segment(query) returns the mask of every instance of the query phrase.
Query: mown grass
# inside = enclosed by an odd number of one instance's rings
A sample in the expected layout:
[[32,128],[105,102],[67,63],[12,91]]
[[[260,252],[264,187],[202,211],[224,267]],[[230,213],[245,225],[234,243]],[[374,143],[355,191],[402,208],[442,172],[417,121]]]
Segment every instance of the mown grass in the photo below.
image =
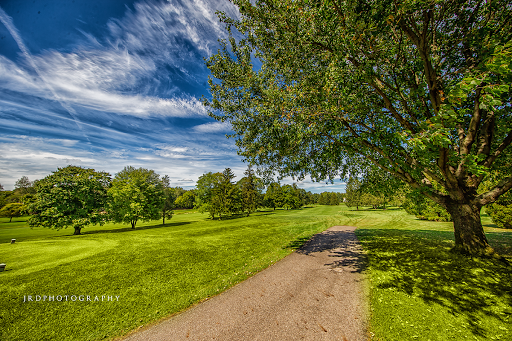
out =
[[[86,227],[83,236],[72,236],[72,230],[29,229],[20,217],[9,224],[0,219],[0,263],[8,263],[8,270],[0,274],[0,340],[96,340],[114,337],[174,313],[220,292],[287,255],[314,234],[334,225],[354,225],[367,254],[371,309],[370,330],[373,340],[512,340],[512,268],[497,261],[464,257],[450,252],[453,242],[453,224],[420,221],[400,210],[350,210],[343,206],[322,206],[294,211],[276,211],[260,212],[248,218],[213,221],[192,211],[180,211],[165,226],[158,221],[139,225],[136,230],[120,225]],[[23,302],[23,295],[105,295],[120,296],[119,302]],[[512,262],[512,230],[496,229],[487,216],[482,215],[486,234],[493,247]],[[9,244],[10,238],[17,238],[16,244]]]
[[[341,222],[340,207],[324,206],[291,211],[268,211],[254,214],[250,217],[216,221],[206,219],[206,215],[181,210],[165,226],[159,221],[140,223],[134,231],[129,226],[117,225],[94,226],[85,228],[82,236],[73,236],[71,229],[57,231],[37,228],[31,229],[19,218],[11,223],[0,220],[0,263],[7,263],[6,271],[0,273],[0,340],[92,340],[109,339],[182,310],[211,296],[215,295],[277,261],[293,251],[297,241],[305,240],[314,234]],[[69,295],[68,301],[40,301],[22,302],[29,294],[35,299],[36,295],[45,296]],[[92,301],[71,301],[71,295],[89,295]],[[9,244],[12,238],[16,239],[16,244]],[[114,301],[106,301],[111,295]]]
[[[449,251],[454,245],[452,224],[419,221],[401,211],[372,211],[350,212],[351,218],[360,227],[356,232],[366,251],[369,265],[371,312],[371,331],[375,340],[512,340],[512,268],[497,260],[471,258],[455,254]],[[495,249],[512,262],[512,231],[494,228],[489,218],[484,215],[483,221],[488,239]]]

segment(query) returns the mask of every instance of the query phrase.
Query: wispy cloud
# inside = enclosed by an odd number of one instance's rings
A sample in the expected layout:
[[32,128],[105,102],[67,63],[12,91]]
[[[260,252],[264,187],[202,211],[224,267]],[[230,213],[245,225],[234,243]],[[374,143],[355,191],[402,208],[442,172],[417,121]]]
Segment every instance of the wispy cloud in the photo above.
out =
[[[207,72],[201,59],[210,53],[210,48],[217,46],[217,39],[225,34],[215,14],[215,10],[220,8],[235,14],[232,5],[224,1],[212,4],[205,1],[182,1],[178,4],[145,2],[135,3],[135,11],[128,11],[122,19],[112,19],[108,24],[108,35],[99,39],[84,31],[86,42],[67,53],[51,50],[33,57],[24,46],[19,35],[10,21],[6,21],[19,42],[25,58],[24,63],[17,65],[0,55],[0,87],[45,98],[59,100],[72,116],[76,116],[71,105],[102,111],[145,117],[152,115],[183,117],[203,116],[207,113],[197,98],[179,90],[181,83],[185,82],[198,84],[203,82]],[[34,77],[32,70],[36,70],[39,77]],[[176,70],[169,74],[169,68]]]
[[211,122],[213,123],[209,123],[198,125],[193,128],[196,132],[205,133],[211,133],[228,132],[232,130],[231,124],[228,122]]

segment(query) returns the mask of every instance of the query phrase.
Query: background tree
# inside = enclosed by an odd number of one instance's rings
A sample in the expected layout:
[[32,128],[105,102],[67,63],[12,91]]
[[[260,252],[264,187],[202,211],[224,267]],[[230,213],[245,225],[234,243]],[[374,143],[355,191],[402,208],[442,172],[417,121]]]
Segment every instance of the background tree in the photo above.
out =
[[487,206],[486,207],[486,213],[490,216],[492,220],[498,227],[503,228],[512,229],[512,193],[509,191],[504,195],[500,197],[497,201]]
[[138,221],[149,221],[161,218],[161,210],[165,200],[164,189],[159,177],[154,171],[142,168],[135,168],[131,166],[127,166],[120,172],[116,174],[108,191],[109,201],[108,200],[109,215],[112,220],[117,223],[130,223],[132,228],[134,229]]
[[162,208],[162,224],[166,225],[165,224],[165,220],[166,218],[171,219],[173,214],[174,203],[176,198],[174,195],[175,195],[175,191],[170,186],[170,180],[168,175],[164,175],[161,180],[163,189],[164,199],[164,200]]
[[349,208],[355,206],[358,211],[360,205],[362,205],[362,200],[361,183],[357,177],[350,177],[349,180],[346,185],[345,202],[345,203]]
[[[211,101],[205,100],[212,117],[232,124],[240,153],[249,162],[285,176],[296,175],[302,178],[309,174],[316,180],[358,173],[351,170],[363,159],[398,178],[446,209],[453,218],[456,250],[473,254],[492,254],[480,221],[480,208],[495,201],[512,187],[512,177],[510,173],[512,132],[510,83],[512,79],[512,27],[510,2],[506,0],[476,1],[447,1],[368,2],[360,0],[334,1],[259,1],[253,5],[250,0],[233,0],[241,14],[239,20],[220,15],[230,32],[237,30],[238,42],[231,36],[220,51],[206,62],[216,80],[210,79]],[[500,169],[508,175],[487,192],[478,194],[476,190],[487,172]],[[434,180],[443,190],[439,191],[431,184]],[[258,68],[253,65],[254,58],[258,59]]]
[[32,216],[28,221],[30,226],[40,226],[57,229],[70,227],[74,228],[74,235],[79,235],[84,227],[90,224],[103,224],[106,217],[104,213],[107,199],[107,190],[110,184],[110,174],[76,166],[68,166],[59,169],[43,179],[36,182],[35,189],[37,193],[31,206]]
[[19,217],[23,215],[24,209],[24,204],[20,203],[9,203],[0,209],[0,217],[9,217],[11,223],[13,217]]
[[219,215],[219,219],[222,219],[222,215],[230,215],[241,211],[241,198],[239,188],[231,181],[236,177],[230,168],[226,168],[222,173],[219,183],[213,188],[213,193],[211,201],[212,209],[215,212]]
[[212,204],[212,200],[213,192],[214,188],[221,182],[222,177],[222,173],[218,172],[216,173],[208,172],[199,177],[198,181],[196,183],[196,194],[194,206],[202,213],[204,212],[208,212],[213,220],[217,212]]
[[282,207],[284,199],[282,190],[280,184],[276,182],[271,182],[267,187],[266,191],[264,195],[264,205],[267,207],[273,208],[275,210],[277,206],[278,207]]
[[406,196],[403,205],[404,208],[407,213],[414,215],[419,219],[423,220],[436,221],[450,221],[452,220],[450,215],[443,207],[436,203],[430,200],[416,191],[410,191]]
[[245,177],[242,178],[238,183],[240,190],[242,205],[242,211],[247,212],[247,217],[251,213],[256,211],[256,210],[260,205],[261,201],[261,185],[253,170],[251,165],[248,165],[248,167],[244,173]]
[[302,206],[302,202],[299,196],[299,193],[297,188],[292,185],[284,185],[281,187],[282,195],[282,205],[286,210],[291,209],[296,209],[301,207]]
[[32,183],[27,176],[23,176],[15,182],[15,191],[17,191],[22,195],[29,193],[33,193],[34,192],[32,189]]
[[175,203],[176,208],[190,209],[194,207],[195,199],[196,195],[194,190],[188,190],[183,193],[183,194],[176,198]]
[[329,205],[339,205],[339,199],[337,193],[333,192],[331,192],[329,196]]

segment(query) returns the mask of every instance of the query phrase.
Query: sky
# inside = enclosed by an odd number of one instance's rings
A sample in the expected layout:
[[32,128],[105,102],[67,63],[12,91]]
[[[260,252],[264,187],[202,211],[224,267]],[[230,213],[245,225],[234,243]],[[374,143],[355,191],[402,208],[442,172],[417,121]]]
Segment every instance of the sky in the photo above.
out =
[[[169,177],[172,185],[192,190],[198,177],[207,172],[220,172],[229,166],[240,180],[247,166],[238,155],[234,140],[225,138],[231,131],[229,123],[218,122],[208,116],[201,102],[202,96],[209,98],[207,81],[209,73],[203,60],[217,52],[219,39],[226,38],[226,33],[215,12],[222,11],[234,18],[239,17],[236,8],[228,0],[171,0],[167,1],[85,0],[0,0],[0,182],[6,190],[12,190],[17,179],[26,176],[31,180],[43,178],[60,167],[74,165],[108,172],[113,176],[126,166],[143,167]],[[297,185],[311,192],[334,191],[344,192],[344,184],[338,179],[334,184],[318,183],[306,179]],[[292,183],[294,179],[286,178],[281,183]]]

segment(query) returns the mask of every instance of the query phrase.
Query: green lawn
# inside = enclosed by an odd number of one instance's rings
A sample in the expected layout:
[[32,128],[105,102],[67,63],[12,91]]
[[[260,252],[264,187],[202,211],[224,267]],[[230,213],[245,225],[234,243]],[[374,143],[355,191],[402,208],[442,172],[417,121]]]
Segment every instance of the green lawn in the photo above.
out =
[[[321,206],[301,210],[260,212],[249,217],[218,221],[207,220],[205,215],[185,210],[179,211],[164,227],[161,222],[139,223],[135,231],[124,225],[95,226],[84,229],[82,236],[72,236],[72,230],[29,229],[22,218],[0,219],[0,263],[7,263],[7,270],[0,274],[0,340],[98,340],[122,335],[133,329],[174,313],[220,292],[287,255],[311,235],[333,225],[342,224],[358,226],[357,233],[368,255],[369,264],[366,271],[370,278],[371,308],[371,331],[375,340],[512,340],[512,269],[497,261],[466,258],[448,252],[454,241],[451,224],[420,221],[400,210],[350,210],[344,206]],[[490,243],[512,262],[512,230],[495,229],[488,217],[484,215],[483,220]],[[96,295],[100,301],[50,302],[23,302],[25,295],[89,295],[92,301]],[[106,297],[101,303],[101,296],[113,296],[113,302]],[[16,238],[16,244],[9,244],[11,238]]]
[[[111,225],[84,228],[82,236],[73,236],[71,229],[57,231],[27,227],[23,218],[15,218],[11,224],[5,219],[0,219],[0,263],[7,263],[6,271],[0,274],[0,340],[96,340],[115,337],[143,325],[179,311],[206,298],[214,295],[243,280],[292,252],[298,240],[303,240],[343,220],[341,207],[323,206],[290,211],[281,210],[256,213],[247,218],[210,221],[206,215],[180,210],[165,226],[159,221],[139,224],[134,231],[126,225]],[[54,300],[23,302],[29,294],[34,301],[37,295],[54,296]],[[84,301],[71,301],[72,296],[84,295]],[[57,301],[57,295],[68,295],[68,301]],[[16,244],[10,244],[11,237],[16,239]]]
[[[369,265],[371,301],[371,330],[374,336],[372,340],[440,340],[512,340],[512,267],[495,260],[485,259],[473,259],[451,253],[450,249],[453,245],[453,224],[420,221],[402,211],[395,210],[386,212],[380,211],[350,212],[354,224],[360,227],[356,232],[368,254]],[[495,229],[489,218],[484,215],[482,219],[490,244],[512,263],[512,230]]]

